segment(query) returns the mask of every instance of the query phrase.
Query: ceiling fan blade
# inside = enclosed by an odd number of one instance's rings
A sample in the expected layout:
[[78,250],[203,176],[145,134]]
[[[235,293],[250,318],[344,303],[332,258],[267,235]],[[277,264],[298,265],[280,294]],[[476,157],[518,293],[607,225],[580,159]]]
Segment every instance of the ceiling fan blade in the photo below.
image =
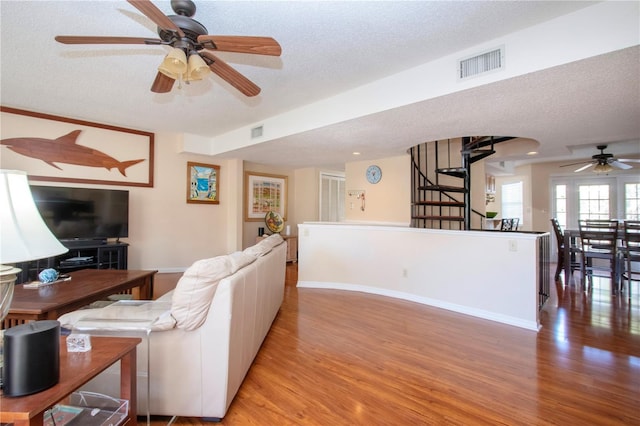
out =
[[589,160],[587,161],[583,161],[567,164],[559,166],[561,167],[567,167],[572,166],[589,163],[593,163],[593,160]]
[[158,39],[152,39],[133,37],[123,37],[101,36],[56,36],[55,40],[64,44],[138,44],[157,45],[162,44],[162,40]]
[[595,163],[591,163],[586,165],[585,165],[575,170],[574,169],[574,173],[577,173],[585,170],[595,165]]
[[157,25],[163,29],[176,32],[181,38],[185,37],[184,32],[149,0],[126,0],[135,7]]
[[616,161],[625,162],[629,162],[640,163],[640,159],[619,159]]
[[252,82],[219,58],[211,53],[206,51],[201,51],[200,53],[211,61],[214,61],[208,65],[212,71],[248,97],[256,96],[260,93],[261,89]]
[[633,168],[632,166],[621,162],[618,160],[614,160],[609,163],[609,164],[613,166],[623,170],[627,170]]
[[199,35],[197,41],[202,44],[204,48],[220,51],[276,56],[280,56],[282,51],[281,47],[277,41],[270,37],[237,36]]
[[176,80],[161,73],[158,72],[154,81],[151,87],[151,91],[155,93],[166,93],[171,91],[175,81]]

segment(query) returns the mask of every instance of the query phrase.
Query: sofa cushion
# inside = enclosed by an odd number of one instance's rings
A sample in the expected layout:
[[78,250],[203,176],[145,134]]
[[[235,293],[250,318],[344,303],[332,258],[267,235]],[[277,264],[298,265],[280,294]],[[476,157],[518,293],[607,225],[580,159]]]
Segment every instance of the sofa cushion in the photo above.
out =
[[268,237],[264,239],[252,246],[244,250],[244,254],[245,253],[251,256],[258,257],[268,254],[272,249],[274,247],[280,244],[284,241],[280,234],[273,234]]
[[232,265],[228,255],[199,260],[189,267],[178,282],[172,296],[172,307],[171,312],[179,328],[187,330],[195,330],[203,324],[207,316],[208,310],[220,280],[231,274]]
[[239,270],[255,261],[256,257],[240,251],[238,251],[229,255],[229,258],[231,266],[231,274],[233,274]]
[[279,245],[284,241],[283,237],[279,234],[272,234],[267,238],[263,240],[263,243],[273,248]]
[[247,248],[243,251],[246,254],[255,258],[257,258],[266,254],[270,252],[272,248],[272,247],[269,246],[263,243],[264,240],[254,245]]

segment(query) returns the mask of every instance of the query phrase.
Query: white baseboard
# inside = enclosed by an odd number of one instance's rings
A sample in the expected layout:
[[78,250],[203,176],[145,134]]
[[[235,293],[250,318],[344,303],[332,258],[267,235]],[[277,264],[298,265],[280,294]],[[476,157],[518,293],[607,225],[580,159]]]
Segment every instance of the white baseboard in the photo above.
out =
[[533,321],[525,321],[521,319],[492,312],[450,303],[435,299],[427,298],[407,293],[372,287],[345,283],[322,282],[308,281],[298,281],[297,287],[302,288],[330,289],[337,290],[354,291],[390,297],[414,302],[447,310],[475,317],[489,320],[537,332],[541,328]]

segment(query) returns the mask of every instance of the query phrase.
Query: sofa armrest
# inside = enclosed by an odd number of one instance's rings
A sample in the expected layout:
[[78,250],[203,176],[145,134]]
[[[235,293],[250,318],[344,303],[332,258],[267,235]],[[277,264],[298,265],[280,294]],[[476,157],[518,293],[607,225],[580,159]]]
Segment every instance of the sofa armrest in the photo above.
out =
[[147,301],[132,300],[117,302],[106,307],[97,309],[85,309],[72,312],[64,315],[59,318],[61,325],[66,328],[80,330],[85,329],[89,330],[102,329],[120,330],[133,329],[143,329],[151,331],[162,331],[174,328],[176,323],[171,314],[171,303],[164,301]]

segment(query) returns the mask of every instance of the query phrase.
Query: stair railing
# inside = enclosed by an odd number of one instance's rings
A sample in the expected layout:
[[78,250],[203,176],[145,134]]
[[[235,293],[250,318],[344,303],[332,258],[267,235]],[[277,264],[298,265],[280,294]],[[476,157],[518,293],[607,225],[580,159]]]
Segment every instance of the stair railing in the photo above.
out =
[[[471,164],[494,153],[494,144],[510,140],[514,137],[481,136],[483,137],[467,137],[461,138],[461,167],[452,167],[452,144],[451,139],[446,139],[446,157],[447,169],[439,166],[446,158],[440,158],[441,141],[426,142],[409,149],[412,163],[412,226],[425,228],[429,222],[438,221],[441,229],[444,222],[452,223],[456,222],[461,223],[464,229],[471,229],[471,217],[480,217],[480,229],[484,228],[485,214],[471,208]],[[456,193],[464,193],[462,201],[448,193],[448,185],[440,185],[440,174],[454,176],[463,179],[463,186],[456,188],[452,187]],[[444,216],[445,208],[450,214],[455,209],[462,209],[462,216]],[[435,163],[432,169],[430,165],[430,151],[427,147],[429,143],[434,145],[432,150]],[[433,180],[428,177],[431,170],[435,171]]]
[[[433,146],[433,155],[431,156],[426,143],[410,148],[409,152],[411,156],[412,166],[412,227],[427,227],[427,222],[439,221],[439,227],[442,228],[443,222],[454,223],[455,219],[446,219],[444,209],[462,208],[452,203],[461,204],[462,201],[443,190],[433,194],[434,191],[425,191],[425,187],[440,185],[440,173],[435,173],[433,180],[428,177],[429,170],[441,170],[440,165],[446,157],[446,163],[451,169],[452,154],[451,156],[452,144],[449,138],[446,142],[445,156],[441,155],[443,141],[436,141]],[[432,167],[431,163],[432,156],[436,162]]]

